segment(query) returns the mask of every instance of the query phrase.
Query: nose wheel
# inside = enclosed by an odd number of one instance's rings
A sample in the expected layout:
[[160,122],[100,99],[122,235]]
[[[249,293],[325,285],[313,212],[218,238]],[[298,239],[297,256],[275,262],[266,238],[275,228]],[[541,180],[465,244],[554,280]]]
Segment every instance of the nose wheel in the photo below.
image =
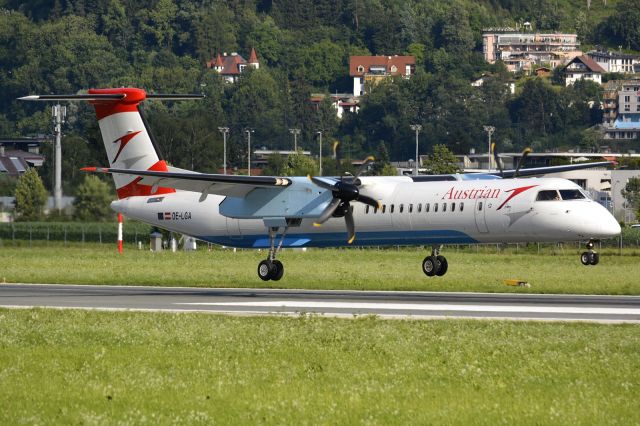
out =
[[597,265],[599,262],[599,253],[593,250],[594,246],[594,241],[589,241],[586,245],[587,251],[583,252],[580,257],[581,263],[586,266],[591,265]]
[[422,262],[422,269],[425,274],[430,277],[435,276],[441,276],[445,275],[448,269],[448,263],[445,257],[439,254],[441,248],[437,247],[433,247],[431,255],[424,258]]

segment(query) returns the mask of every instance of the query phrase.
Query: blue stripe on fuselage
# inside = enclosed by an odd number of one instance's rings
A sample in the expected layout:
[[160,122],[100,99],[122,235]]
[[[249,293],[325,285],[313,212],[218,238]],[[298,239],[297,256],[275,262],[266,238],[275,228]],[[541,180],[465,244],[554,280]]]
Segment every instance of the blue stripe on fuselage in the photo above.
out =
[[[347,232],[315,233],[287,234],[282,245],[284,247],[326,247],[347,246],[372,246],[395,245],[421,245],[444,244],[473,244],[479,242],[463,232],[452,230],[427,230],[423,231],[391,231],[369,232],[357,232],[355,241],[351,245],[347,244]],[[196,237],[202,240],[220,245],[243,248],[269,248],[269,237],[263,233],[255,235],[244,235],[235,237],[225,236],[202,236]],[[278,237],[276,244],[280,241]]]

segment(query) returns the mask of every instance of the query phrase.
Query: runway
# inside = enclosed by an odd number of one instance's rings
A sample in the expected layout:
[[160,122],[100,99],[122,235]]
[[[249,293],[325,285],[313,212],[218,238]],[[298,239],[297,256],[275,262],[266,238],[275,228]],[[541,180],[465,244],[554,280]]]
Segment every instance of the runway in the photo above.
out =
[[577,321],[616,323],[640,323],[640,296],[595,296],[472,293],[293,290],[160,287],[77,285],[31,284],[0,284],[0,307],[17,308],[33,307],[182,312],[202,312],[244,315],[294,315],[309,313],[329,316],[350,317],[362,315],[374,315],[384,318],[414,318],[418,319],[447,318]]

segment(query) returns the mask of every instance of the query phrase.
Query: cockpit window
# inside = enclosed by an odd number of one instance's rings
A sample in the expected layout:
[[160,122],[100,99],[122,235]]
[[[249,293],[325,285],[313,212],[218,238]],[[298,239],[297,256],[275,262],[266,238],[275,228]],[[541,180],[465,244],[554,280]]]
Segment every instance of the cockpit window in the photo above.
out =
[[537,201],[549,201],[560,200],[560,196],[556,190],[540,190],[538,194],[536,200]]
[[560,193],[563,200],[570,200],[585,199],[585,197],[581,190],[575,189],[573,189],[563,190],[561,188]]

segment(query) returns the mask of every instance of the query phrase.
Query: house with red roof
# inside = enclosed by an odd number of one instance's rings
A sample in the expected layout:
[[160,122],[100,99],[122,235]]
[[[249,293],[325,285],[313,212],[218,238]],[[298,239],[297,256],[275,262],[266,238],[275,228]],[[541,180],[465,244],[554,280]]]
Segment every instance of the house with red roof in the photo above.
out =
[[235,83],[238,79],[240,75],[247,67],[251,67],[255,69],[259,69],[259,61],[255,49],[252,47],[248,61],[236,52],[232,52],[229,56],[225,51],[222,55],[218,53],[216,58],[212,59],[206,63],[206,67],[217,72],[224,78],[226,82]]
[[416,61],[414,56],[401,56],[396,55],[392,56],[350,56],[350,75],[353,79],[353,93],[354,97],[360,96],[367,91],[370,87],[383,79],[395,76],[401,76],[405,78],[410,78],[415,72]]
[[593,81],[601,85],[601,80],[602,74],[606,72],[599,64],[587,55],[582,55],[574,58],[564,67],[565,77],[565,82],[566,86],[572,85],[576,80],[585,79]]

